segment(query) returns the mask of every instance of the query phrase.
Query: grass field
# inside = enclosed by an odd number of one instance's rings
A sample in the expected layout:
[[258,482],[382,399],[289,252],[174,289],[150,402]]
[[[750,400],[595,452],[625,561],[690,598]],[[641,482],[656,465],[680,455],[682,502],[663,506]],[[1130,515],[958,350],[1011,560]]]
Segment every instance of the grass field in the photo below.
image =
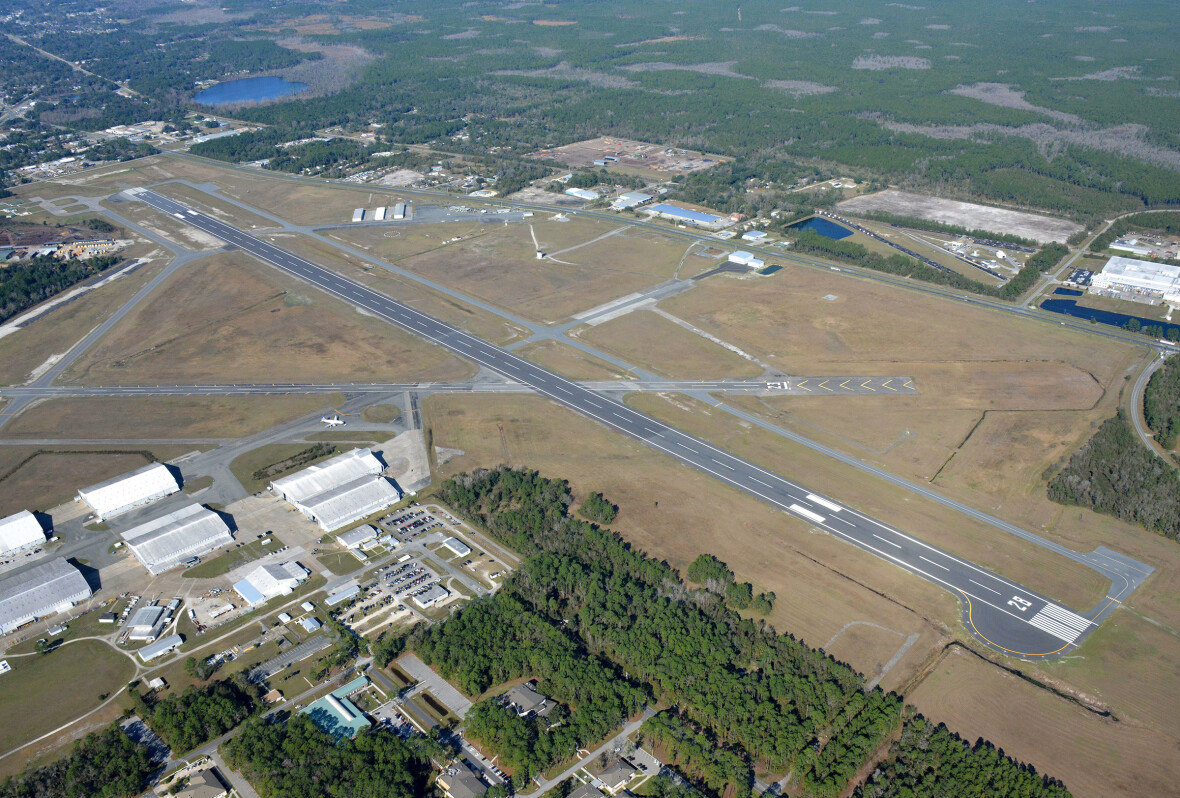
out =
[[1077,609],[1090,609],[1104,596],[1110,582],[1093,570],[918,496],[900,493],[894,486],[779,436],[769,435],[707,405],[679,395],[634,394],[628,397],[628,404],[791,479],[832,492],[836,498],[872,516],[1022,584],[1041,591]]
[[763,371],[759,366],[651,311],[637,310],[596,326],[576,328],[575,333],[583,340],[630,363],[647,368],[656,374],[675,379],[718,379],[726,377],[756,376]]
[[0,680],[0,751],[4,751],[40,736],[98,706],[100,694],[112,694],[126,684],[134,673],[134,666],[128,658],[101,642],[87,640],[69,644],[42,656],[15,657],[8,660],[12,670]]
[[1175,755],[1180,740],[1124,719],[1105,718],[999,668],[956,647],[906,698],[928,717],[944,723],[971,743],[981,736],[1041,771],[1060,778],[1077,798],[1099,798],[1172,794],[1180,777],[1180,759]]
[[7,384],[21,383],[29,379],[32,372],[45,363],[50,357],[64,355],[76,343],[121,306],[140,288],[160,271],[161,265],[149,265],[89,293],[73,301],[57,306],[45,316],[0,340],[0,382]]
[[224,244],[221,240],[176,219],[172,216],[138,202],[114,202],[108,199],[101,202],[102,206],[128,220],[137,224],[151,233],[181,247],[195,251],[210,252],[220,249]]
[[494,343],[503,345],[527,336],[527,330],[495,314],[461,301],[355,257],[330,244],[297,234],[284,233],[263,236],[275,244],[305,257],[380,292]]
[[229,383],[235,382],[439,380],[460,379],[475,372],[472,366],[437,348],[259,263],[241,253],[217,255],[192,264],[129,313],[116,327],[67,371],[66,379],[77,383],[134,384],[202,382]]
[[634,379],[634,374],[619,368],[608,362],[574,347],[552,340],[541,340],[524,346],[516,350],[516,354],[566,377],[577,380],[609,380]]
[[391,423],[402,417],[402,411],[400,407],[390,404],[380,404],[367,406],[361,412],[361,418],[366,421],[373,423]]
[[910,679],[946,631],[957,623],[956,605],[949,594],[896,569],[882,569],[879,560],[826,536],[810,534],[806,524],[541,398],[527,396],[435,395],[424,401],[425,416],[436,445],[457,448],[466,452],[441,468],[442,476],[503,462],[571,480],[575,505],[591,492],[601,491],[621,509],[612,527],[641,549],[683,570],[699,553],[713,553],[725,560],[739,577],[779,596],[769,622],[817,647],[826,644],[850,621],[873,623],[896,632],[876,639],[837,638],[841,658],[870,675],[893,656],[908,635],[918,633],[923,637],[881,683],[890,690]]
[[3,436],[11,438],[52,438],[67,433],[70,438],[229,438],[246,436],[267,429],[282,422],[331,407],[344,400],[341,395],[308,395],[304,396],[236,396],[120,398],[98,397],[53,400],[39,404],[21,414],[3,429]]
[[182,571],[181,576],[185,578],[198,579],[211,578],[223,575],[245,563],[258,559],[271,552],[276,551],[284,545],[273,533],[260,540],[255,539],[230,549],[212,559],[208,559],[193,567]]
[[152,189],[157,193],[183,203],[199,211],[206,213],[246,231],[273,228],[277,226],[274,222],[206,192],[200,191],[179,183],[171,183],[158,186]]
[[302,443],[285,443],[281,444],[268,444],[249,451],[235,458],[230,465],[230,470],[249,493],[253,493],[263,489],[273,480],[340,453],[349,447],[337,446],[335,452],[300,464],[261,479],[255,479],[254,473],[292,457],[310,448],[314,444]]
[[365,564],[349,552],[336,551],[318,555],[317,558],[323,566],[337,575],[351,574],[360,569]]

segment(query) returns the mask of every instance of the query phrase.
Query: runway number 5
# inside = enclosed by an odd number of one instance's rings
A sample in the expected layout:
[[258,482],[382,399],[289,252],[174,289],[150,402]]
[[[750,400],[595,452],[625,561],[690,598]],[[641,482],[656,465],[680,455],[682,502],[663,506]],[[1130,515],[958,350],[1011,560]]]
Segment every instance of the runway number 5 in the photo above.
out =
[[1022,612],[1026,611],[1031,606],[1031,602],[1018,596],[1012,598],[1008,603],[1009,606],[1013,606]]

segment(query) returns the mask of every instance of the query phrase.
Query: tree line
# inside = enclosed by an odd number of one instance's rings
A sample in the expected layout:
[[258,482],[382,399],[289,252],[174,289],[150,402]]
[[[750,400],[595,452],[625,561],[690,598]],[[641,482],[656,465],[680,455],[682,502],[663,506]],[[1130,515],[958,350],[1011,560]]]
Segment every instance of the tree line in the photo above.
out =
[[1175,449],[1180,431],[1180,358],[1172,357],[1166,361],[1164,365],[1152,375],[1144,391],[1144,415],[1147,426],[1155,432],[1155,438],[1165,450]]
[[149,727],[177,753],[187,752],[233,729],[262,708],[261,689],[248,681],[239,673],[202,687],[190,686],[181,693],[154,700],[143,697],[135,690],[129,691],[136,711]]
[[67,755],[49,764],[6,780],[0,787],[0,798],[127,798],[141,794],[156,766],[151,760],[145,747],[131,740],[115,723],[99,732],[92,732],[76,743]]
[[13,263],[0,270],[0,322],[5,321],[71,287],[110,268],[121,261],[121,257],[114,255],[99,256],[85,260],[72,259],[62,260],[50,255],[39,255],[26,260]]

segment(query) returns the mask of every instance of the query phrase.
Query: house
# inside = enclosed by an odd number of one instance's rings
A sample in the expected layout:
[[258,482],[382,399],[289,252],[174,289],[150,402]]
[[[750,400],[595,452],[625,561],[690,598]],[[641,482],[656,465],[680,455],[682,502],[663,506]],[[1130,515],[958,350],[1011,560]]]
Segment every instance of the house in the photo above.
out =
[[446,798],[482,798],[487,791],[487,787],[464,765],[453,765],[438,776],[435,783],[443,790]]
[[594,786],[588,783],[581,786],[569,794],[566,798],[603,798],[604,794]]
[[541,716],[546,716],[556,704],[536,690],[532,681],[512,688],[503,695],[503,705],[514,712],[520,717],[525,718],[535,714]]
[[215,768],[211,768],[189,776],[187,786],[176,794],[177,798],[227,798],[228,790],[222,782]]
[[638,771],[633,766],[624,760],[620,760],[601,773],[598,777],[601,787],[607,794],[613,796],[622,791]]

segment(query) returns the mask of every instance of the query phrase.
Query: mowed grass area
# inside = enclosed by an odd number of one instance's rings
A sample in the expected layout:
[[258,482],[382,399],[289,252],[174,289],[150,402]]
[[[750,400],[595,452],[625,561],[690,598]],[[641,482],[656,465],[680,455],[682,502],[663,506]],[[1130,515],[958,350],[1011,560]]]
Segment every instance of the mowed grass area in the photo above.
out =
[[396,405],[390,404],[380,404],[367,406],[361,412],[361,418],[366,421],[372,423],[391,423],[402,417],[402,409]]
[[792,480],[825,492],[860,511],[1006,577],[1083,611],[1091,607],[1104,597],[1111,582],[1093,570],[929,500],[902,491],[895,486],[779,436],[769,434],[715,408],[681,395],[633,394],[626,398],[630,405]]
[[134,673],[134,666],[127,656],[98,641],[84,640],[65,645],[45,655],[8,658],[12,670],[0,679],[0,751],[6,751],[52,730],[91,710],[100,704],[99,695],[112,694],[125,685]]
[[367,381],[461,379],[474,373],[474,367],[440,349],[258,262],[240,252],[219,254],[188,265],[133,310],[66,372],[67,382],[110,384]]
[[341,395],[231,396],[121,398],[111,397],[92,397],[51,400],[29,409],[4,427],[3,436],[13,438],[50,438],[63,435],[80,438],[229,438],[246,436],[272,427],[282,422],[331,407],[343,400]]
[[1180,758],[1175,755],[1180,742],[1173,734],[1163,734],[1119,715],[1119,720],[1103,717],[1012,674],[968,652],[956,648],[949,651],[944,659],[906,698],[930,719],[943,722],[969,742],[981,736],[1039,770],[1061,779],[1076,798],[1105,798],[1172,795],[1180,778]]
[[53,356],[64,354],[91,330],[112,314],[164,267],[158,263],[141,267],[126,275],[73,301],[58,306],[42,317],[0,340],[0,382],[7,384],[21,383],[29,379],[32,372]]
[[815,647],[825,645],[851,620],[872,623],[896,632],[873,639],[838,638],[837,650],[853,667],[873,675],[892,658],[910,633],[922,636],[882,683],[887,690],[899,687],[914,675],[957,623],[956,603],[950,594],[895,568],[883,568],[878,559],[824,535],[811,534],[807,524],[542,398],[527,396],[469,395],[434,395],[423,402],[424,413],[435,444],[465,451],[439,469],[442,476],[507,462],[516,467],[536,468],[547,476],[571,480],[575,506],[591,492],[601,491],[621,509],[612,527],[639,548],[683,571],[701,553],[713,553],[728,563],[740,579],[753,582],[757,590],[773,590],[779,596],[769,620],[778,630],[791,632]]
[[349,552],[335,551],[317,555],[317,558],[322,565],[336,575],[352,574],[365,564]]
[[163,196],[169,197],[199,211],[210,215],[236,227],[248,231],[277,227],[276,223],[264,217],[246,210],[213,194],[198,190],[182,183],[169,183],[154,187],[153,191]]
[[728,377],[756,376],[764,370],[760,366],[658,314],[645,310],[637,310],[598,325],[576,328],[573,332],[582,340],[629,363],[646,368],[657,374],[676,379],[718,379]]
[[574,347],[552,340],[541,340],[524,346],[516,350],[516,354],[568,378],[578,380],[613,380],[634,379],[635,375],[604,360]]
[[528,332],[525,328],[493,313],[461,301],[350,254],[331,244],[299,234],[282,233],[262,236],[274,244],[311,260],[325,267],[453,325],[491,342],[503,345],[527,336]]
[[334,451],[290,467],[263,478],[255,478],[254,473],[294,457],[314,446],[314,443],[284,443],[264,445],[244,453],[233,460],[230,465],[230,470],[248,492],[253,493],[264,489],[272,481],[353,448],[347,444],[337,445]]
[[271,533],[260,539],[251,540],[234,547],[210,559],[204,559],[200,564],[182,571],[180,575],[184,578],[197,579],[211,578],[223,575],[244,564],[262,557],[283,547],[283,542]]
[[70,500],[80,489],[143,466],[153,460],[166,461],[199,448],[193,444],[137,447],[124,445],[64,447],[0,446],[0,514],[6,515],[23,510],[48,510]]

